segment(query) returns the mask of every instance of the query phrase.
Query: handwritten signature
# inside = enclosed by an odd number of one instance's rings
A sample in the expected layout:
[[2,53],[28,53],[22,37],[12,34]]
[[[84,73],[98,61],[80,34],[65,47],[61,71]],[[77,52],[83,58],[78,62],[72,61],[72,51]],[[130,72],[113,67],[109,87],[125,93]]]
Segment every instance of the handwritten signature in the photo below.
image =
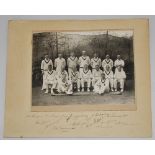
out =
[[27,119],[33,119],[34,124],[39,126],[43,128],[44,130],[49,129],[59,130],[63,132],[67,132],[73,130],[79,129],[98,128],[112,128],[118,126],[129,126],[134,125],[134,124],[127,122],[126,123],[124,118],[128,117],[128,114],[113,113],[103,112],[90,113],[86,113],[82,112],[84,113],[65,113],[59,114],[55,113],[49,114],[51,113],[45,114],[33,113],[26,116]]

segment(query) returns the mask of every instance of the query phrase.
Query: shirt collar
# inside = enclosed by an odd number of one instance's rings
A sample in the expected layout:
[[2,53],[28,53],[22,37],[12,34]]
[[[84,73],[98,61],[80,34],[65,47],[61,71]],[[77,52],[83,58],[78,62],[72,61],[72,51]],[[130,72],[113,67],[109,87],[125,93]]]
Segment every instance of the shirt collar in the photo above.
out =
[[85,60],[86,60],[86,56],[82,56],[82,59]]
[[96,59],[95,57],[93,58],[95,62],[97,62],[99,58],[97,57]]
[[53,69],[52,71],[48,71],[48,75],[49,73],[50,75],[53,73]]
[[44,59],[44,60],[47,64],[50,60],[51,59],[46,60],[48,59]]
[[85,74],[88,73],[89,70],[85,71],[84,72],[84,68],[83,71]]
[[74,61],[76,57],[70,57],[71,60]]
[[105,59],[106,63],[109,63],[110,61],[110,59],[106,60],[108,59]]

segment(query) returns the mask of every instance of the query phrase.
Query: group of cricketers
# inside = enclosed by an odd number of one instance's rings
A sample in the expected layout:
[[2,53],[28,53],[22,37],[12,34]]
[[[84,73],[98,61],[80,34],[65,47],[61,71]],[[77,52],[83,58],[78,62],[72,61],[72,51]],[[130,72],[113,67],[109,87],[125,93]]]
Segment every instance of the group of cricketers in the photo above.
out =
[[[124,68],[124,60],[122,60],[120,55],[117,55],[117,59],[113,62],[109,55],[106,55],[106,57],[102,62],[97,53],[93,53],[95,54],[91,60],[89,56],[88,57],[86,51],[82,51],[82,56],[79,57],[79,59],[76,57],[74,52],[70,52],[70,57],[68,57],[67,62],[66,64],[66,60],[63,57],[61,53],[58,54],[58,58],[56,58],[54,62],[54,66],[52,61],[46,53],[45,58],[41,63],[41,68],[43,76],[43,81],[42,90],[45,90],[45,93],[49,93],[49,88],[50,90],[51,95],[54,95],[54,91],[52,90],[56,89],[58,93],[74,94],[74,91],[82,92],[86,91],[89,92],[92,90],[89,88],[93,88],[93,92],[98,94],[102,94],[107,93],[111,91],[113,92],[117,92],[118,90],[122,93],[124,90],[124,84],[126,77],[126,75],[123,68]],[[76,83],[76,86],[77,90],[74,90],[74,86]],[[65,69],[67,65],[68,71],[68,73]],[[79,66],[79,71],[77,70],[77,66]],[[114,72],[113,71],[113,67],[115,67]],[[55,70],[53,69],[55,66]]]

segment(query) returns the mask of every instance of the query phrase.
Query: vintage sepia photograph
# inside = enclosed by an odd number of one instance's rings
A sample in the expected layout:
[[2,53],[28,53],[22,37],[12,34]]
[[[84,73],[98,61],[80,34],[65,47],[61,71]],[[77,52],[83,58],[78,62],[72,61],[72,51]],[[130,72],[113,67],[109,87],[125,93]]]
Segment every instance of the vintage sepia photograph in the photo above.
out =
[[9,21],[8,30],[8,49],[7,72],[5,116],[4,133],[4,137],[23,138],[37,137],[42,138],[113,138],[128,138],[147,138],[151,137],[152,131],[151,109],[150,66],[149,43],[149,19],[120,19],[114,20],[110,19],[108,20],[31,20],[14,20]]
[[134,64],[134,55],[133,40],[134,34],[133,30],[104,30],[102,31],[81,31],[37,32],[33,33],[32,40],[32,106],[41,106],[64,105],[81,105],[114,104],[135,104],[135,87]]

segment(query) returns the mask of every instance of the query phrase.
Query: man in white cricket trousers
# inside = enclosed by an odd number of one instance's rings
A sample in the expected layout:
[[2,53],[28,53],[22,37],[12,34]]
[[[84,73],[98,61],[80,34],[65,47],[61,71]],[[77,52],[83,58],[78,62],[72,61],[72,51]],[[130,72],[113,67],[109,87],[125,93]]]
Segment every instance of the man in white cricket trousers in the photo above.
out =
[[50,60],[48,54],[45,54],[45,57],[43,61],[42,59],[41,65],[41,69],[43,77],[43,79],[42,90],[46,89],[45,79],[46,75],[46,74],[48,71],[48,66],[51,65],[53,70],[53,63],[51,59]]
[[54,95],[53,89],[55,89],[57,83],[55,70],[52,69],[52,65],[49,65],[48,68],[48,72],[46,74],[45,82],[46,86],[46,90],[45,93],[48,93],[49,91],[49,85],[51,89],[51,95]]
[[109,80],[105,78],[105,75],[102,71],[101,76],[101,78],[95,83],[94,88],[94,92],[101,95],[105,93],[108,93],[109,91]]
[[86,55],[86,51],[82,51],[82,55],[83,56],[79,57],[79,61],[78,61],[80,68],[79,70],[80,74],[83,72],[84,65],[86,64],[88,67],[90,64],[90,60],[89,56]]
[[78,58],[76,57],[75,56],[74,52],[72,52],[71,51],[70,56],[67,60],[68,71],[69,77],[71,75],[72,71],[72,69],[76,68],[78,64]]
[[57,85],[58,83],[57,89],[59,93],[73,94],[71,93],[73,93],[72,90],[72,85],[70,80],[69,79],[67,71],[63,68],[62,67],[61,71],[62,72],[57,75],[58,76],[57,79]]
[[117,55],[117,58],[114,63],[115,68],[115,72],[119,66],[123,69],[125,64],[124,61],[125,60],[122,60],[120,55]]
[[100,69],[99,65],[96,65],[95,68],[96,68],[92,73],[92,86],[94,87],[95,84],[101,77],[102,70]]
[[112,92],[114,91],[114,75],[112,69],[111,71],[111,66],[110,65],[106,65],[104,72],[105,76],[105,78],[109,80],[110,87]]
[[119,82],[120,86],[120,90],[121,88],[120,92],[123,92],[124,90],[124,84],[126,77],[126,75],[124,71],[121,66],[118,66],[115,72],[114,77],[114,85],[115,91],[116,93],[118,86],[117,85]]
[[54,65],[56,69],[57,74],[61,73],[61,69],[66,67],[66,62],[64,58],[62,57],[62,53],[59,53],[58,56],[59,57],[55,59]]
[[84,92],[84,85],[85,81],[87,84],[87,91],[90,92],[91,79],[92,77],[91,70],[88,69],[88,65],[86,64],[85,64],[83,69],[80,74],[81,84],[82,88],[82,92]]
[[77,85],[77,89],[79,93],[80,91],[80,76],[78,70],[77,72],[77,68],[73,67],[69,76],[69,80],[71,81],[72,87],[73,88],[75,82]]
[[101,59],[99,58],[97,53],[94,53],[94,56],[91,60],[92,73],[96,70],[96,66],[99,66],[100,69],[101,65]]

